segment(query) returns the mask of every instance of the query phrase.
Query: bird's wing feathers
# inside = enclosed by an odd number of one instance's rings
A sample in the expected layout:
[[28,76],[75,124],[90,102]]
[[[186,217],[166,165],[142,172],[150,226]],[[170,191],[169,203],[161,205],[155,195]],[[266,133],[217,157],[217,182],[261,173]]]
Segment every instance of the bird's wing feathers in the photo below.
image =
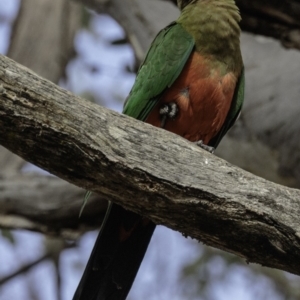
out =
[[227,132],[233,125],[237,119],[241,111],[244,99],[245,77],[244,72],[244,68],[243,68],[240,76],[237,83],[232,101],[231,106],[225,121],[221,129],[217,135],[207,144],[212,147],[216,148],[220,142],[221,140]]
[[172,85],[181,72],[194,47],[194,38],[179,24],[174,22],[160,32],[152,43],[144,61],[139,70],[137,76],[135,83],[124,105],[123,113],[140,120],[144,121],[155,105],[159,101],[159,97],[166,88]]

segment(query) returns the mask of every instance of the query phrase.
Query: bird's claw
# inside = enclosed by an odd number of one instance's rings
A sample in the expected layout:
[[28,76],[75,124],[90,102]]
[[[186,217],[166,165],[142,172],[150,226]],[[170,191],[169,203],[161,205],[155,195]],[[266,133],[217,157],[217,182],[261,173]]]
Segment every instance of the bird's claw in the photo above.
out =
[[176,116],[178,112],[178,106],[175,102],[172,102],[165,104],[161,107],[159,111],[159,115],[161,116],[161,128],[164,128],[167,118],[174,119]]
[[215,148],[204,144],[202,140],[200,140],[196,142],[193,142],[198,146],[207,151],[213,154],[215,150]]

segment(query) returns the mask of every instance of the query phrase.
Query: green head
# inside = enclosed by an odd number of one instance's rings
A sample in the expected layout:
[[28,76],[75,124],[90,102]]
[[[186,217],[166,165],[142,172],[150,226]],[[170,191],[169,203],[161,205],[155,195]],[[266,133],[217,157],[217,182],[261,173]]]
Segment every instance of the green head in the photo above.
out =
[[231,70],[239,69],[242,64],[242,60],[240,50],[240,30],[239,23],[241,19],[238,8],[236,5],[234,0],[177,0],[178,7],[181,9],[181,14],[177,21],[189,34],[193,36],[195,43],[195,48],[199,53],[214,57],[218,61],[225,62],[225,65]]
[[197,2],[197,0],[177,0],[177,4],[179,9],[182,10],[183,10],[184,7],[193,2]]

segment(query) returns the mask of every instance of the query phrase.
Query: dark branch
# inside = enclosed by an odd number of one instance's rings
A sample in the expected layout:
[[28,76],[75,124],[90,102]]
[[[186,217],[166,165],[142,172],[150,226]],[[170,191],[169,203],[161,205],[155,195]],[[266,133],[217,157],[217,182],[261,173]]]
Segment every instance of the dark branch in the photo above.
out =
[[[280,40],[285,47],[300,49],[300,0],[289,0],[291,1],[283,0],[279,1],[269,0],[264,1],[258,0],[235,0],[240,9],[242,17],[241,27],[244,31],[265,36],[274,38]],[[95,8],[99,7],[101,0],[82,0],[83,3],[88,3],[91,7]],[[165,1],[169,1],[176,5],[177,0],[163,0]],[[107,5],[111,4],[112,0],[108,0]]]
[[50,258],[50,254],[46,254],[31,263],[25,265],[16,271],[2,278],[0,278],[0,286],[4,285],[5,284],[9,281],[22,274],[27,272],[31,269],[44,261],[49,258]]

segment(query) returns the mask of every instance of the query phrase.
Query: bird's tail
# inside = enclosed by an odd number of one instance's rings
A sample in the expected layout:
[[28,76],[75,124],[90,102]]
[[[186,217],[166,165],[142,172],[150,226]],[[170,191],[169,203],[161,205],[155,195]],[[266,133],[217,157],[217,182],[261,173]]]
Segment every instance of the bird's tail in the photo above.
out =
[[81,280],[72,300],[125,300],[137,273],[155,228],[155,224],[151,221],[125,209],[115,204],[110,203],[98,237]]

